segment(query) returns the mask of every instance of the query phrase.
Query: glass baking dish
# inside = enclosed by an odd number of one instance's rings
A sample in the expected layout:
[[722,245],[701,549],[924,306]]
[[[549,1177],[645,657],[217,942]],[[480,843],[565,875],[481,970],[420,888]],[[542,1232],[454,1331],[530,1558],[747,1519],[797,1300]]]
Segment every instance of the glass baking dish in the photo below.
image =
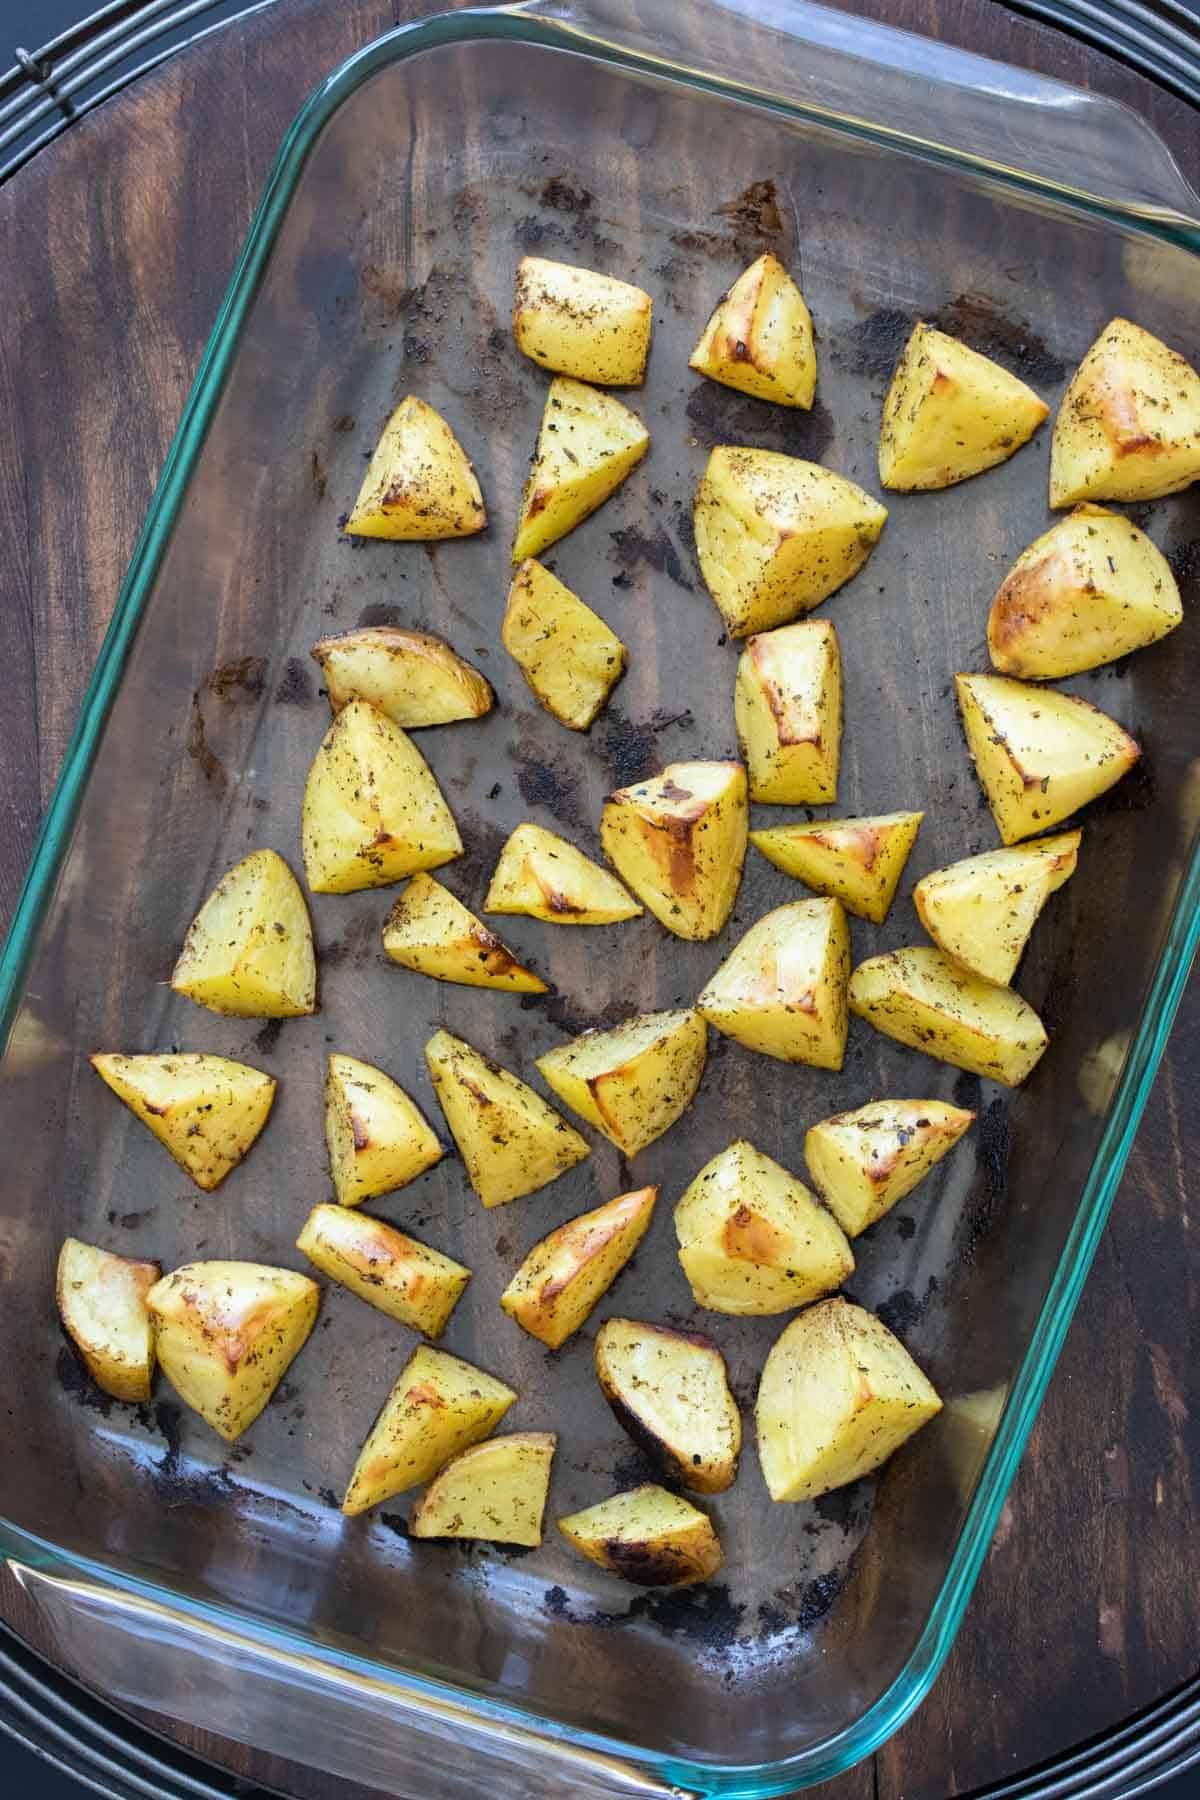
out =
[[[521,1070],[568,1031],[693,995],[744,923],[799,891],[752,855],[736,919],[714,946],[669,942],[650,918],[604,932],[505,924],[559,991],[541,1004],[425,982],[385,964],[377,936],[389,894],[316,898],[323,1010],[279,1029],[218,1019],[173,996],[166,980],[186,923],[220,871],[256,843],[298,860],[298,795],[328,715],[307,650],[327,630],[391,619],[440,631],[491,675],[501,702],[486,721],[421,735],[468,845],[445,879],[475,906],[504,834],[529,815],[593,847],[602,793],[674,757],[731,753],[734,657],[699,579],[689,529],[691,491],[711,443],[746,441],[816,458],[872,487],[879,400],[913,318],[934,319],[1019,371],[1053,403],[1090,338],[1113,313],[1132,315],[1195,359],[1200,205],[1146,123],[1115,103],[814,5],[597,3],[451,13],[389,34],[344,65],[314,95],[285,141],[197,380],[105,643],[0,968],[3,1305],[13,1360],[1,1541],[11,1567],[58,1637],[63,1662],[106,1693],[399,1795],[768,1795],[825,1779],[871,1751],[921,1701],[949,1648],[1079,1293],[1176,1007],[1200,925],[1197,508],[1194,494],[1133,511],[1172,558],[1190,606],[1166,642],[1071,686],[1115,713],[1144,744],[1140,768],[1087,814],[1081,869],[1040,923],[1019,983],[1053,1032],[1052,1048],[1024,1090],[1012,1095],[886,1042],[856,1021],[840,1076],[777,1065],[717,1039],[688,1121],[636,1159],[636,1180],[664,1186],[654,1233],[580,1336],[551,1356],[500,1315],[495,1301],[521,1254],[553,1223],[631,1184],[610,1145],[540,1195],[484,1214],[452,1159],[379,1207],[476,1271],[444,1341],[518,1388],[512,1425],[560,1430],[551,1517],[646,1476],[589,1371],[594,1325],[613,1311],[702,1325],[723,1343],[748,1421],[758,1367],[782,1322],[697,1315],[675,1260],[669,1208],[700,1164],[736,1134],[798,1167],[809,1122],[880,1093],[943,1095],[978,1108],[978,1126],[917,1194],[864,1240],[851,1291],[897,1328],[947,1397],[947,1408],[880,1476],[811,1505],[771,1506],[748,1446],[737,1487],[713,1503],[728,1561],[714,1584],[664,1597],[628,1588],[574,1557],[553,1530],[535,1553],[407,1541],[404,1498],[352,1522],[335,1509],[354,1452],[414,1340],[345,1293],[327,1292],[315,1336],[248,1437],[228,1451],[166,1392],[141,1412],[101,1403],[60,1338],[51,1303],[53,1262],[65,1232],[164,1261],[233,1254],[300,1265],[294,1235],[326,1184],[319,1101],[325,1050],[344,1047],[400,1075],[436,1119],[420,1047],[442,1022]],[[506,322],[516,257],[533,249],[633,277],[655,293],[656,331],[649,382],[632,400],[653,435],[647,464],[551,558],[631,645],[630,670],[588,740],[567,734],[535,706],[498,645],[509,533],[546,378],[515,353]],[[1046,431],[1003,468],[940,496],[895,496],[880,551],[827,609],[841,633],[847,681],[841,812],[923,805],[928,814],[906,878],[995,842],[954,716],[951,672],[984,665],[985,607],[1004,567],[1045,524]],[[237,1054],[283,1077],[271,1129],[216,1196],[199,1196],[87,1069],[89,1051],[174,1046]],[[493,524],[483,537],[444,546],[354,545],[338,532],[383,418],[409,389],[446,411],[478,466]],[[819,400],[810,415],[790,415],[689,376],[685,358],[720,288],[764,247],[797,269],[820,333]],[[856,957],[920,937],[906,896],[881,930],[852,921]]]

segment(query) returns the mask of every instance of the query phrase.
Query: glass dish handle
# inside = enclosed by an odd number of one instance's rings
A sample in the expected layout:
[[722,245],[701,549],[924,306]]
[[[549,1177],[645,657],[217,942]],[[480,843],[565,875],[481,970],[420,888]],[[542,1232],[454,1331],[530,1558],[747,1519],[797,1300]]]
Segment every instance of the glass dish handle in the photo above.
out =
[[545,39],[583,50],[593,45],[664,76],[677,69],[734,98],[743,87],[786,110],[949,162],[989,166],[1043,189],[1109,211],[1155,220],[1180,229],[1193,249],[1200,231],[1200,202],[1159,135],[1139,114],[1121,102],[882,23],[803,0],[582,0],[526,0],[514,10],[545,27]]
[[697,1800],[689,1790],[662,1785],[622,1759],[524,1729],[475,1702],[468,1708],[445,1693],[397,1677],[385,1683],[360,1673],[343,1661],[216,1624],[212,1620],[94,1580],[73,1579],[11,1559],[6,1566],[54,1637],[61,1667],[114,1703],[144,1709],[404,1800],[562,1800]]

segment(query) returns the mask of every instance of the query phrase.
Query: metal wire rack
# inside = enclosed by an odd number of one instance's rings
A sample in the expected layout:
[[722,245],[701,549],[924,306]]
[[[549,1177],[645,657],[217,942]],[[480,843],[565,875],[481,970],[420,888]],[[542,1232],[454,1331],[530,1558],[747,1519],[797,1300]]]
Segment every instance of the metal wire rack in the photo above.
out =
[[273,3],[268,0],[173,0],[109,0],[105,5],[36,50],[15,47],[13,65],[0,78],[0,182],[81,116],[186,44],[233,18]]

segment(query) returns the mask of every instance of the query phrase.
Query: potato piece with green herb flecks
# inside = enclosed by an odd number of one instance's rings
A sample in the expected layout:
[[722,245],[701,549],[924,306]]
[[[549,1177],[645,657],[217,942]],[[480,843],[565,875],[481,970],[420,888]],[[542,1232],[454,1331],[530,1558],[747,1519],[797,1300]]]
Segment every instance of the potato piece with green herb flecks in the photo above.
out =
[[867,959],[854,970],[849,987],[849,1009],[892,1038],[927,1055],[1011,1087],[1019,1086],[1032,1071],[1048,1044],[1047,1034],[1037,1014],[1019,995],[968,972],[940,950],[916,945]]
[[260,849],[247,855],[224,876],[194,918],[172,975],[172,988],[217,1014],[253,1018],[285,1018],[312,1014],[316,1009],[316,966],[310,919],[302,891],[286,862],[274,850]]
[[707,1052],[707,1026],[697,1011],[689,1009],[636,1016],[611,1029],[589,1031],[541,1056],[536,1064],[545,1081],[566,1104],[631,1158],[665,1133],[689,1106],[702,1078]]
[[911,1192],[960,1139],[974,1120],[975,1113],[937,1100],[884,1100],[872,1101],[853,1111],[837,1114],[809,1128],[805,1141],[805,1160],[816,1187],[846,1233],[857,1237]]
[[550,830],[527,822],[518,826],[504,845],[485,898],[485,912],[524,915],[555,924],[596,926],[619,922],[641,915],[642,909],[618,880],[569,842]]
[[518,348],[541,367],[584,382],[617,386],[639,386],[644,380],[652,326],[652,299],[643,289],[604,273],[539,257],[524,256],[517,267],[512,330]]
[[331,708],[335,714],[353,700],[367,701],[403,729],[409,730],[482,717],[492,709],[495,696],[488,680],[438,636],[389,625],[362,627],[320,639],[310,652],[321,668]]
[[418,1499],[408,1520],[408,1536],[415,1539],[448,1538],[479,1540],[533,1547],[541,1544],[543,1517],[557,1440],[554,1432],[505,1433],[465,1449],[444,1466]]
[[913,901],[922,924],[935,943],[959,964],[986,980],[1005,987],[1011,982],[1030,934],[1047,899],[1074,874],[1082,832],[1077,830],[977,855],[928,873],[914,888]]
[[404,730],[366,701],[352,701],[335,717],[315,757],[306,782],[302,813],[302,844],[307,881],[312,892],[341,893],[388,885],[419,871],[435,868],[461,855],[463,846],[457,827],[431,769]]
[[753,802],[779,804],[826,804],[836,800],[842,728],[842,668],[836,631],[828,620],[806,620],[751,637],[739,661],[735,690],[735,715],[739,744],[747,769],[750,797]]
[[384,1072],[347,1054],[329,1055],[325,1091],[325,1131],[334,1188],[340,1205],[350,1207],[407,1185],[445,1155],[441,1144],[408,1094]]
[[756,259],[732,285],[717,304],[689,360],[689,367],[728,387],[777,404],[808,409],[813,403],[817,371],[811,315],[800,290],[778,259],[769,252]]
[[747,778],[741,763],[693,761],[669,765],[657,775],[608,795],[601,818],[601,843],[611,863],[659,922],[678,937],[696,941],[714,937],[722,930],[736,901],[744,864],[748,827]]
[[552,1349],[558,1349],[583,1323],[636,1250],[650,1224],[659,1188],[650,1186],[620,1196],[557,1227],[530,1250],[499,1300],[502,1308],[521,1327]]
[[731,1488],[736,1477],[742,1435],[740,1414],[729,1387],[725,1361],[719,1349],[702,1335],[624,1318],[610,1318],[601,1325],[594,1344],[594,1368],[601,1388],[617,1420],[634,1442],[675,1480],[692,1491],[714,1494]]
[[472,1185],[485,1208],[500,1205],[544,1187],[588,1155],[591,1147],[544,1099],[512,1073],[489,1060],[463,1040],[441,1029],[428,1042],[425,1053],[436,1095],[464,1161]]
[[1016,376],[955,338],[918,321],[897,366],[884,405],[879,444],[879,470],[882,486],[907,492],[944,489],[1004,462],[1033,435],[1050,410],[1037,394]]
[[277,1085],[271,1077],[247,1065],[207,1053],[182,1052],[169,1054],[141,1054],[97,1053],[90,1060],[97,1074],[157,1138],[189,1176],[204,1192],[214,1190],[244,1157],[267,1122]]
[[681,1266],[699,1306],[738,1317],[770,1315],[805,1305],[840,1286],[854,1272],[854,1255],[839,1224],[797,1177],[745,1140],[737,1140],[708,1162],[692,1180],[676,1207],[674,1217]]
[[880,1467],[906,1440],[942,1408],[937,1392],[905,1348],[877,1317],[839,1296],[811,1307],[788,1324],[766,1358],[756,1404],[756,1425],[760,1463],[771,1499],[781,1502],[811,1500],[856,1480]]
[[426,402],[411,395],[402,400],[388,420],[371,460],[345,529],[350,535],[397,540],[432,540],[463,537],[481,531],[488,522],[477,478],[465,453],[447,422]]
[[422,1345],[415,1350],[391,1390],[359,1453],[341,1508],[344,1515],[357,1515],[431,1478],[456,1455],[492,1433],[518,1397],[510,1387],[471,1364],[440,1349]]
[[774,865],[819,893],[839,899],[848,912],[880,924],[885,920],[924,816],[923,812],[899,812],[886,815],[828,820],[751,831],[749,840]]
[[297,1240],[297,1248],[326,1275],[400,1323],[429,1337],[439,1337],[472,1272],[442,1253],[418,1242],[384,1221],[340,1205],[322,1203],[313,1208]]
[[752,925],[708,982],[695,1004],[708,1022],[749,1049],[787,1061],[837,1070],[842,1067],[848,1024],[846,996],[850,965],[850,941],[845,915],[839,900],[824,898],[790,903],[769,913]]
[[155,1359],[155,1330],[146,1297],[162,1275],[159,1263],[126,1258],[68,1236],[58,1258],[56,1296],[63,1327],[76,1346],[97,1385],[120,1402],[139,1403],[149,1402]]
[[558,376],[548,390],[534,461],[526,484],[511,555],[514,566],[537,555],[583,521],[609,497],[645,455],[650,438],[642,422],[618,400],[581,382]]
[[536,560],[529,557],[517,570],[510,588],[501,634],[504,645],[519,666],[533,694],[552,716],[572,730],[587,731],[625,668],[626,647],[597,614]]
[[1055,421],[1051,446],[1049,504],[1055,509],[1084,501],[1137,502],[1174,494],[1200,478],[1200,376],[1184,358],[1144,328],[1118,316],[1107,325],[1089,349],[1072,378]]
[[548,985],[532,971],[522,965],[496,935],[434,877],[423,871],[410,879],[384,924],[382,938],[385,953],[401,966],[444,982],[523,993],[545,993]]
[[592,1562],[634,1584],[646,1587],[675,1587],[707,1580],[721,1568],[722,1555],[719,1541],[710,1519],[691,1503],[655,1484],[646,1484],[559,1519],[558,1528],[576,1550]]

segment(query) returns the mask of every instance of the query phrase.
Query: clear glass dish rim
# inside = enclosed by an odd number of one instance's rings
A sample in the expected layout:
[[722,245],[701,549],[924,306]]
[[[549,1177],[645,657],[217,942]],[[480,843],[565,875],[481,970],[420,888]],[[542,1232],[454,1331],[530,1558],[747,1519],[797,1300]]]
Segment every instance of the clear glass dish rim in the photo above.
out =
[[[856,1722],[796,1756],[778,1762],[740,1765],[695,1763],[572,1726],[332,1647],[236,1610],[203,1603],[46,1541],[0,1518],[0,1553],[16,1564],[90,1581],[167,1606],[196,1622],[243,1629],[265,1649],[320,1658],[345,1671],[357,1671],[480,1721],[508,1724],[569,1746],[631,1761],[658,1779],[739,1800],[756,1800],[831,1779],[877,1749],[923,1701],[951,1648],[1064,1340],[1120,1180],[1200,941],[1200,840],[1198,836],[1069,1235],[1009,1394],[957,1544],[922,1631],[902,1671]],[[894,150],[897,135],[860,119],[835,116],[594,37],[518,5],[449,12],[394,28],[349,57],[312,92],[283,139],[203,355],[126,574],[37,840],[0,961],[0,1045],[7,1045],[36,938],[70,844],[92,760],[121,685],[125,665],[274,244],[310,154],[324,126],[356,89],[385,67],[430,49],[493,39],[562,50],[804,121],[817,116],[829,129]],[[1106,203],[933,144],[911,144],[910,153],[975,172],[1004,188],[1051,193],[1061,204],[1200,253],[1200,234],[1118,203]]]

